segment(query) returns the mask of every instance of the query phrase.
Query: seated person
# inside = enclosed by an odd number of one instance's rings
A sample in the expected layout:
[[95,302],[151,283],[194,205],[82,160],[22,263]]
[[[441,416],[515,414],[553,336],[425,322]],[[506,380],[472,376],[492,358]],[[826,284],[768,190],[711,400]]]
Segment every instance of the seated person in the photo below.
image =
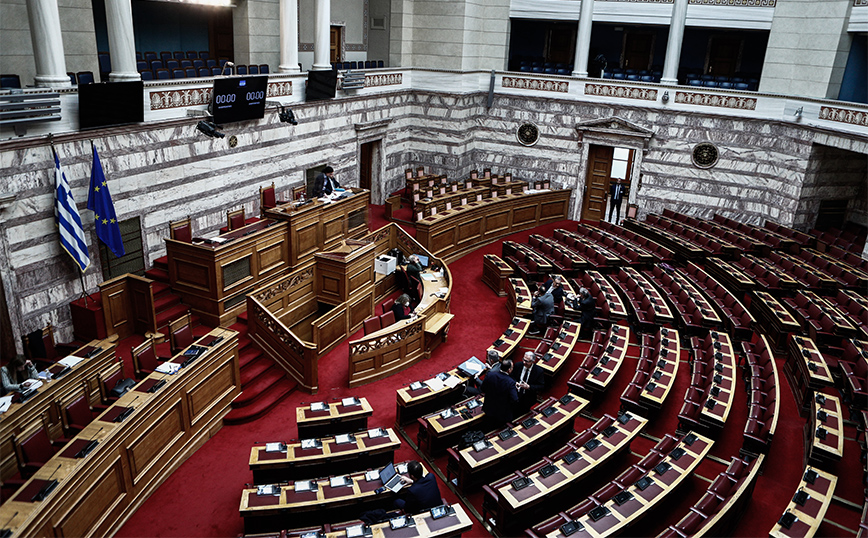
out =
[[25,390],[31,384],[30,380],[38,380],[38,372],[30,360],[25,360],[23,356],[18,355],[9,362],[9,364],[0,369],[0,375],[2,375],[2,390],[4,395],[10,392]]
[[442,504],[441,498],[435,475],[431,472],[422,477],[423,470],[422,465],[417,461],[410,461],[407,466],[407,476],[401,475],[401,479],[408,487],[403,489],[404,493],[401,498],[394,500],[394,506],[408,514],[416,514]]
[[414,304],[418,304],[421,300],[418,290],[418,284],[422,283],[421,273],[423,268],[417,255],[413,254],[407,258],[407,263],[406,272],[408,279],[406,292],[409,296]]
[[313,195],[317,198],[326,196],[332,194],[334,190],[341,187],[337,180],[334,177],[334,169],[330,166],[326,166],[321,173],[316,176]]
[[403,294],[395,300],[394,306],[393,304],[392,309],[395,316],[395,321],[398,321],[411,318],[415,316],[411,307],[410,306],[410,298],[407,294]]

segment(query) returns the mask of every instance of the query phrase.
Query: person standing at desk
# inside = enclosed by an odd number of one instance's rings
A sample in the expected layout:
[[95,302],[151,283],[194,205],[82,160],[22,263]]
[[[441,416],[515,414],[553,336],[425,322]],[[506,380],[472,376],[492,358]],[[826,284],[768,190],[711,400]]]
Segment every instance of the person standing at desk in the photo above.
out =
[[491,371],[485,376],[481,389],[485,397],[483,402],[484,422],[486,431],[497,430],[513,419],[513,408],[518,402],[517,382],[510,376],[513,368],[513,361],[505,358],[501,363],[500,371]]
[[319,198],[333,193],[335,189],[341,187],[337,180],[334,177],[334,169],[330,166],[326,166],[321,173],[316,176],[314,188],[314,197]]
[[418,291],[418,285],[422,283],[421,275],[422,269],[421,263],[417,255],[413,254],[407,258],[407,266],[406,271],[408,279],[408,288],[406,292],[409,296],[414,304],[417,304],[422,300]]
[[408,463],[407,470],[408,477],[401,474],[401,481],[409,486],[402,498],[394,500],[394,507],[403,510],[405,514],[416,514],[434,507],[441,505],[442,501],[434,473],[429,473],[423,476],[423,469],[421,464],[415,460]]
[[539,335],[546,329],[549,317],[554,311],[554,299],[551,293],[539,286],[534,294],[531,304],[533,321],[529,335]]
[[545,387],[545,382],[544,373],[541,367],[536,364],[536,358],[533,351],[528,351],[524,353],[522,367],[514,369],[511,376],[516,382],[518,394],[518,412],[523,414],[528,411],[537,400],[537,396]]
[[35,367],[30,360],[26,360],[20,355],[18,355],[5,366],[0,369],[0,375],[2,375],[2,391],[4,395],[9,393],[26,389],[29,384],[29,381],[38,379],[38,373]]

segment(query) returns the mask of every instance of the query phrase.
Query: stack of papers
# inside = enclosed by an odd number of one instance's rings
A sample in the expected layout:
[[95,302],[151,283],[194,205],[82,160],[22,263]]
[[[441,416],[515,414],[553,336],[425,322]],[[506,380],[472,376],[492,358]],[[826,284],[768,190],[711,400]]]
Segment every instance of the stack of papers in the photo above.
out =
[[351,486],[352,482],[345,476],[341,476],[335,477],[330,478],[330,487],[334,488]]
[[11,405],[12,398],[12,394],[8,396],[0,397],[0,413],[2,413],[9,409]]
[[328,406],[323,402],[315,402],[310,404],[310,410],[313,411],[324,411],[328,410]]
[[354,397],[350,397],[346,398],[342,398],[342,404],[344,407],[357,406],[361,404],[360,400],[358,398]]
[[445,386],[443,382],[439,379],[437,377],[426,380],[425,383],[432,391],[437,391],[442,390]]
[[363,523],[346,528],[347,538],[360,538],[366,535]]
[[438,278],[436,275],[428,273],[423,273],[420,275],[423,280],[431,282],[434,282],[438,280]]
[[164,362],[159,365],[155,370],[157,372],[167,374],[173,374],[177,373],[180,369],[180,365],[175,363],[169,362]]
[[72,356],[68,356],[56,362],[67,367],[72,368],[85,359]]
[[276,452],[286,452],[287,448],[284,442],[270,442],[266,444],[265,452],[271,453]]

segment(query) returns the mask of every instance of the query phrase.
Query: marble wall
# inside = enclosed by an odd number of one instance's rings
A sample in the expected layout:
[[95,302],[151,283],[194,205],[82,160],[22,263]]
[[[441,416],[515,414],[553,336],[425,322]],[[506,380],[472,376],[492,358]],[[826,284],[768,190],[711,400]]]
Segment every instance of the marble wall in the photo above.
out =
[[[486,92],[459,94],[430,91],[399,91],[293,106],[299,125],[281,124],[273,111],[260,121],[232,124],[230,134],[236,136],[239,145],[230,148],[228,139],[209,139],[197,131],[192,118],[59,136],[54,140],[82,212],[93,263],[84,280],[89,293],[102,281],[91,212],[84,210],[90,167],[90,139],[97,145],[120,220],[140,217],[146,263],[164,254],[169,221],[192,216],[195,236],[214,234],[225,222],[225,211],[243,205],[249,215],[259,214],[258,188],[274,181],[280,194],[304,182],[305,170],[327,163],[333,165],[342,184],[358,185],[360,143],[380,140],[384,184],[376,187],[377,200],[403,186],[403,169],[423,165],[426,170],[453,178],[466,177],[471,169],[489,167],[496,173],[512,172],[519,179],[550,179],[555,187],[574,188],[572,218],[579,218],[589,136],[580,137],[577,124],[615,116],[652,134],[645,149],[639,140],[636,169],[644,174],[642,187],[632,194],[643,215],[667,207],[704,218],[719,213],[754,224],[770,219],[789,225],[797,221],[806,178],[823,188],[822,196],[835,196],[851,187],[851,182],[833,183],[842,170],[829,167],[841,160],[841,150],[848,156],[846,172],[851,179],[859,173],[856,161],[868,155],[868,139],[788,123],[581,102],[568,98],[497,95],[491,108],[486,108]],[[60,340],[69,340],[72,330],[68,303],[81,292],[77,271],[59,246],[53,219],[53,159],[45,139],[23,139],[0,144],[0,175],[6,179],[1,194],[13,194],[16,200],[0,212],[0,266],[16,337],[50,322],[56,325]],[[694,145],[706,141],[714,142],[721,154],[717,166],[704,170],[695,167],[690,159]],[[541,132],[539,142],[530,148],[518,144],[515,131],[524,122],[533,122]],[[593,135],[603,143],[637,143],[633,133],[618,128],[610,135]],[[816,149],[820,145],[839,149],[832,151]]]
[[865,181],[868,176],[868,159],[866,155],[851,151],[823,145],[815,145],[812,149],[802,188],[797,215],[793,226],[807,231],[814,227],[821,200],[848,200],[846,219],[867,227],[866,212],[868,204],[868,186]]

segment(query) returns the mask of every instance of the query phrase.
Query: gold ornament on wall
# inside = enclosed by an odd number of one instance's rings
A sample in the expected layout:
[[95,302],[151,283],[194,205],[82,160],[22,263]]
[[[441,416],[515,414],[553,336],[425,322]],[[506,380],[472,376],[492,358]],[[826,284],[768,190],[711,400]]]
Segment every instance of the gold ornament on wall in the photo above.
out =
[[692,160],[695,166],[699,168],[706,169],[713,167],[717,164],[719,157],[719,152],[716,146],[708,141],[695,145],[692,152]]

